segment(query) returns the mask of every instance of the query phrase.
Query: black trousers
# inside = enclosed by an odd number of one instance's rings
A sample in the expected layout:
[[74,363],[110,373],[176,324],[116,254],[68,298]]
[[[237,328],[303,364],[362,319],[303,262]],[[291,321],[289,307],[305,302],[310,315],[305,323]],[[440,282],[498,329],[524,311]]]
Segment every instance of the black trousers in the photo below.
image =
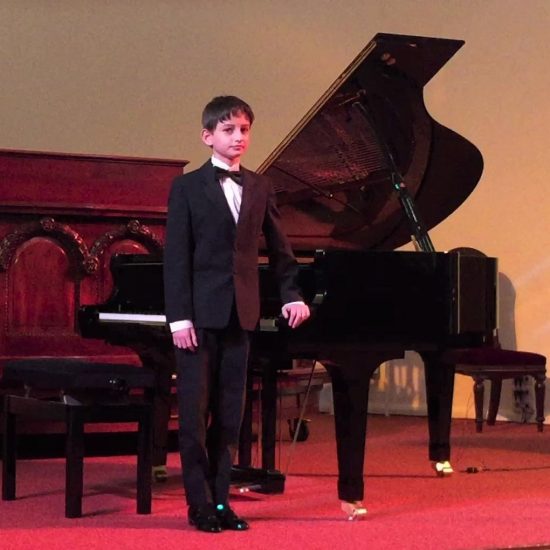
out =
[[221,329],[197,329],[198,349],[194,352],[176,348],[177,382],[179,417],[179,440],[183,479],[187,503],[191,506],[200,506],[207,503],[226,504],[228,499],[231,469],[238,446],[240,427],[244,409],[249,343],[249,332],[242,330],[234,314],[228,327]]

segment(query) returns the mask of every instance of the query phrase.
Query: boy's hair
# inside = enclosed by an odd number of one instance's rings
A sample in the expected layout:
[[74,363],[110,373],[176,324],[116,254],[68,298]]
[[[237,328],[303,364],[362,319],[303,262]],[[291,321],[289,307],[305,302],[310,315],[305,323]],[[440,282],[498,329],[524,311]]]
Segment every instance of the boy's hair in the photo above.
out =
[[254,120],[254,114],[251,108],[246,102],[235,96],[217,96],[212,99],[205,107],[202,114],[202,124],[203,128],[209,131],[213,131],[216,127],[218,123],[228,119],[232,116],[243,114],[248,118],[251,126]]

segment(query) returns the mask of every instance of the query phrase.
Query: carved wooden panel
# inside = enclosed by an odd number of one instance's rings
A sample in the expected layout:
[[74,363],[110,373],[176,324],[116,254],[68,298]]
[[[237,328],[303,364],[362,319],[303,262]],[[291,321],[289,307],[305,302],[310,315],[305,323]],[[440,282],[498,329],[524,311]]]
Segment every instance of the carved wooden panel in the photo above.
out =
[[67,254],[58,243],[48,238],[35,237],[25,243],[17,249],[12,266],[8,271],[7,281],[9,301],[7,332],[8,336],[21,336],[46,335],[52,332],[68,334],[74,331],[74,322],[73,313],[78,303],[78,283],[72,275],[72,268]]
[[182,173],[185,161],[168,161],[156,159],[137,159],[0,150],[0,365],[8,358],[31,356],[77,356],[127,359],[131,352],[100,341],[80,338],[76,324],[76,315],[80,305],[104,303],[112,292],[112,281],[109,266],[112,255],[118,253],[157,253],[162,250],[167,196],[171,181],[177,175]]

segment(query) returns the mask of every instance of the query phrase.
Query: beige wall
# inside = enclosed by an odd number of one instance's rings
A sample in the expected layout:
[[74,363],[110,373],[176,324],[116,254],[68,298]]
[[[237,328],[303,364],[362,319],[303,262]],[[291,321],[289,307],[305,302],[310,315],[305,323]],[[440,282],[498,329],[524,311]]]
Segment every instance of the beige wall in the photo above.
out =
[[[0,0],[0,147],[53,151],[187,158],[196,167],[208,154],[198,142],[200,109],[208,98],[224,92],[243,96],[254,106],[258,119],[247,163],[253,169],[267,156],[335,78],[377,32],[385,32],[466,39],[466,44],[426,88],[426,103],[433,117],[474,142],[485,156],[485,172],[475,192],[460,209],[431,232],[438,250],[469,245],[499,257],[501,270],[515,290],[515,333],[511,324],[513,299],[510,290],[505,292],[503,342],[550,355],[550,238],[548,233],[550,160],[548,130],[550,126],[550,67],[547,43],[550,26],[550,1],[544,0],[291,0],[200,1],[196,0]],[[421,387],[415,367],[402,379],[395,398],[411,410],[422,410]],[[457,389],[456,414],[462,416],[469,406],[470,382],[460,380]],[[407,400],[412,391],[419,399]]]

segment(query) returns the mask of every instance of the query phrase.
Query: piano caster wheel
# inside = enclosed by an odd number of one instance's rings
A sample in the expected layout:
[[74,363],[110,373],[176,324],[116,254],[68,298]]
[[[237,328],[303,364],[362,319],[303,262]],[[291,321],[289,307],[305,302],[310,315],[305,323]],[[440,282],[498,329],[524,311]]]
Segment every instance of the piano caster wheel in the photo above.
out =
[[454,472],[454,471],[449,461],[437,461],[432,463],[435,472],[438,477],[450,477]]
[[[303,419],[299,429],[297,438],[296,439],[299,443],[307,440],[309,436],[309,429],[307,424],[310,420]],[[293,420],[289,419],[287,421],[289,428],[289,434],[291,439],[293,439],[295,435],[299,420],[298,418],[294,418]]]
[[341,505],[342,511],[348,515],[347,520],[352,521],[360,520],[365,518],[367,514],[367,510],[364,505],[361,501],[352,501],[354,502],[343,501]]
[[162,466],[154,466],[152,469],[152,478],[154,482],[159,483],[166,482],[166,481],[168,477],[166,466],[160,465]]

